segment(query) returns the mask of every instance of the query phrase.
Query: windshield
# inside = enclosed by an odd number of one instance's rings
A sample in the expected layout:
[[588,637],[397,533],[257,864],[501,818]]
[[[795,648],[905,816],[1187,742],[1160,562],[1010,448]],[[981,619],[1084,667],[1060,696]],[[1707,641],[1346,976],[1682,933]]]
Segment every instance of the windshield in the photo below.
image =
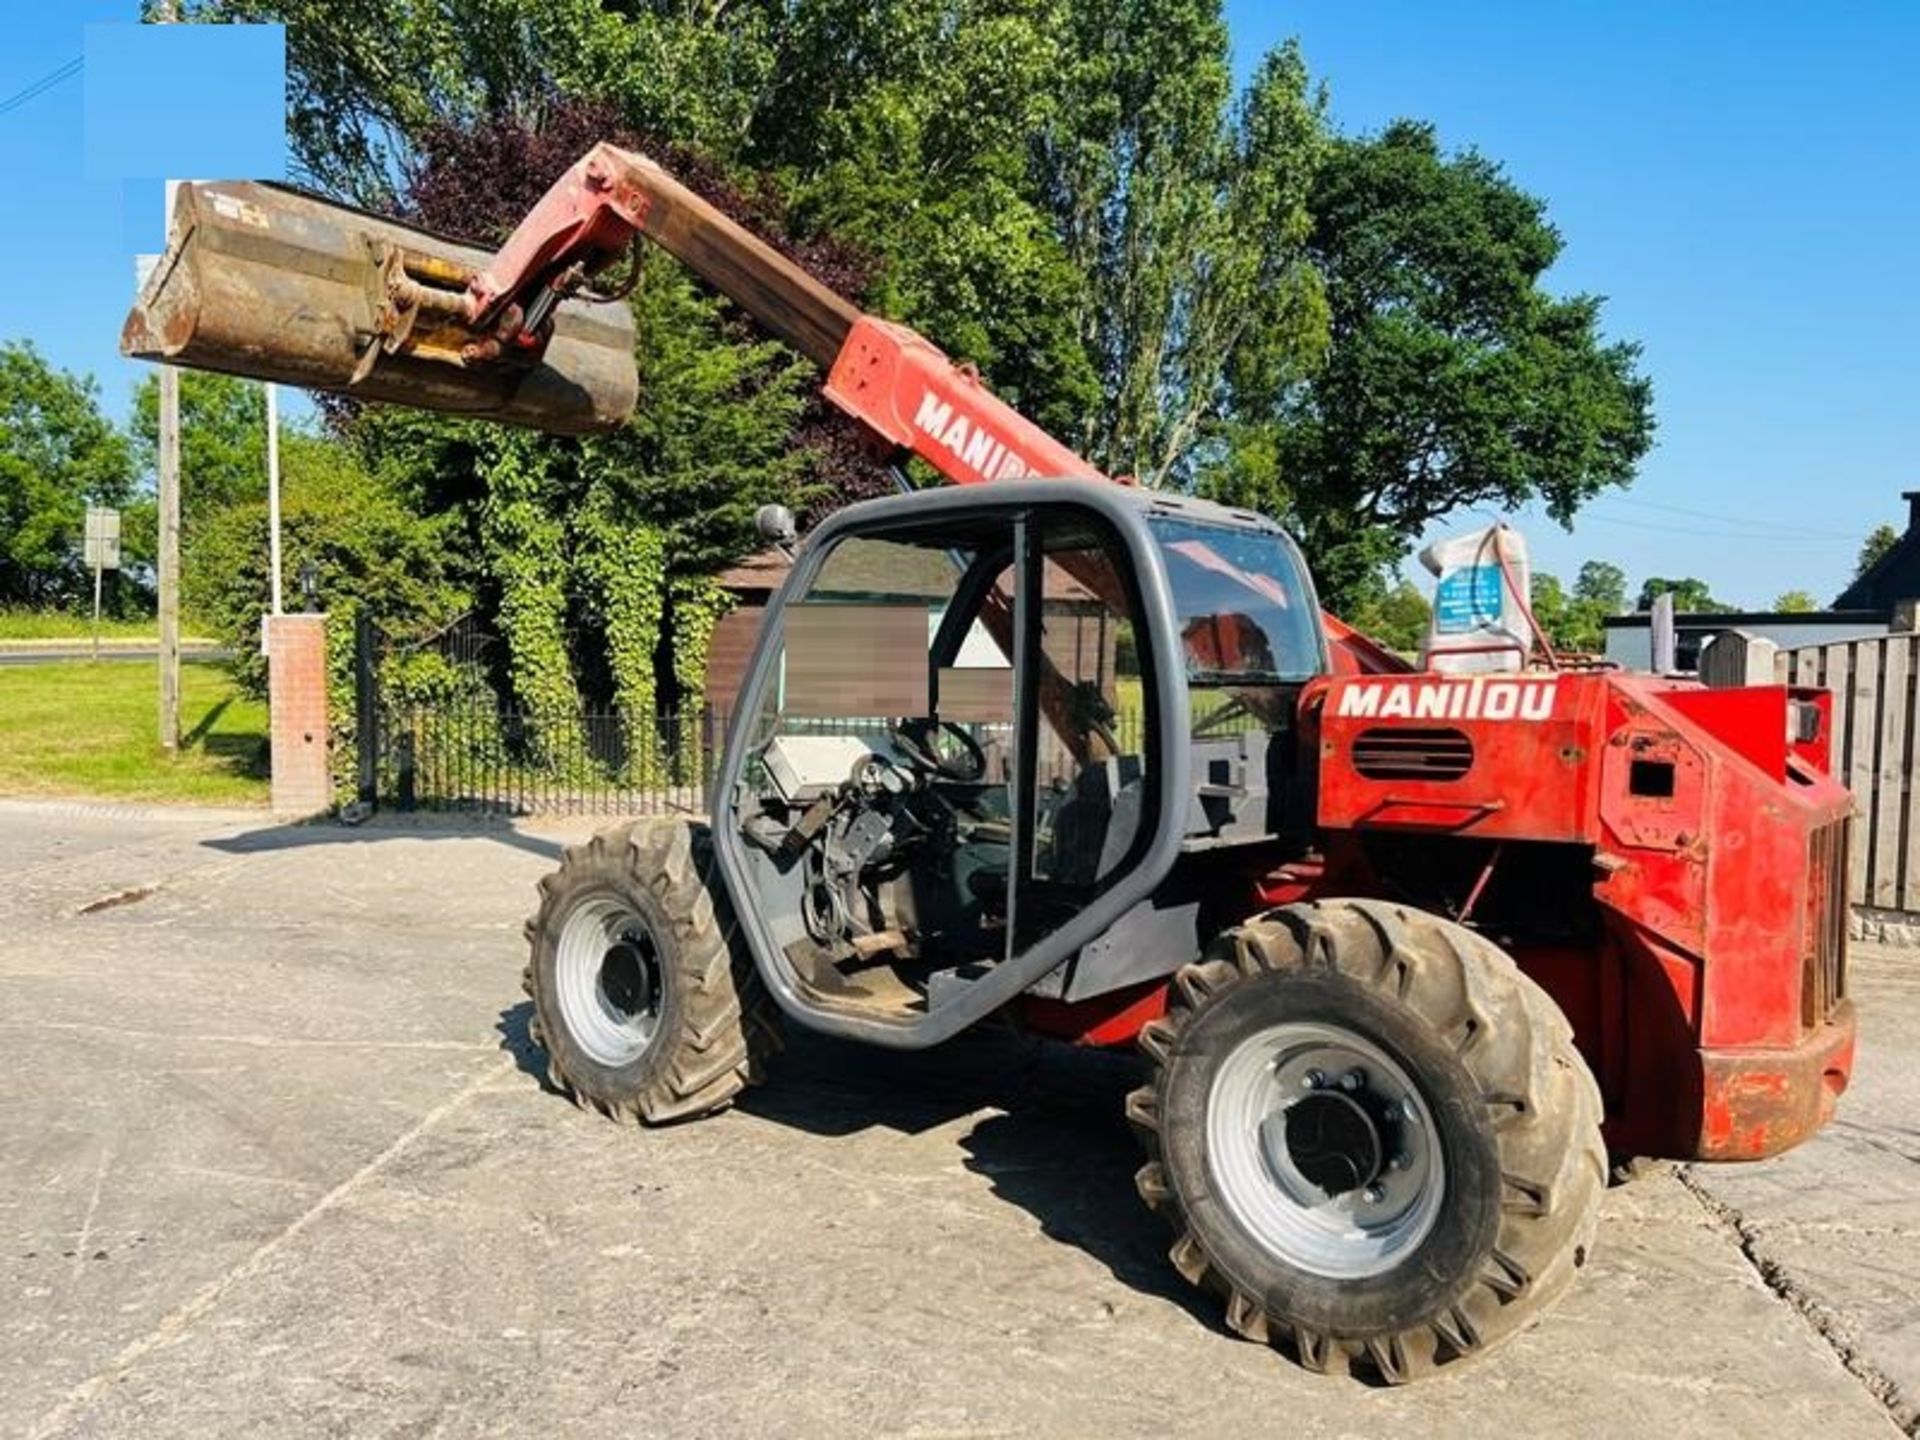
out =
[[1164,555],[1189,683],[1195,686],[1265,684],[1305,681],[1321,669],[1318,625],[1308,586],[1291,547],[1275,533],[1155,517],[1148,523]]

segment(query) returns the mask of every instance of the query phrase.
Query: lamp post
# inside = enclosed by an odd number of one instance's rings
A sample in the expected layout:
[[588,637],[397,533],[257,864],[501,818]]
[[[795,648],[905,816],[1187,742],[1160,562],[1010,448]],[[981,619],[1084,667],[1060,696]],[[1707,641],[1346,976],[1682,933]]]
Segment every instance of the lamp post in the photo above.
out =
[[265,399],[268,482],[270,586],[270,610],[275,616],[282,613],[282,583],[279,439],[277,386],[269,381],[265,386]]

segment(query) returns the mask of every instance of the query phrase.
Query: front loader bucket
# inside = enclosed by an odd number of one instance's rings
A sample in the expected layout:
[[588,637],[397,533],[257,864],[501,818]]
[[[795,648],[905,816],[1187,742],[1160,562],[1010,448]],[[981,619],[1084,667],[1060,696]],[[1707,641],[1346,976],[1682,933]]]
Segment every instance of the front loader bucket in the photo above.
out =
[[465,280],[490,260],[486,252],[290,189],[256,182],[203,182],[179,186],[167,248],[123,326],[123,355],[323,390],[369,400],[571,434],[611,430],[631,415],[637,401],[632,315],[624,304],[570,300],[557,307],[545,346],[492,359],[458,315]]

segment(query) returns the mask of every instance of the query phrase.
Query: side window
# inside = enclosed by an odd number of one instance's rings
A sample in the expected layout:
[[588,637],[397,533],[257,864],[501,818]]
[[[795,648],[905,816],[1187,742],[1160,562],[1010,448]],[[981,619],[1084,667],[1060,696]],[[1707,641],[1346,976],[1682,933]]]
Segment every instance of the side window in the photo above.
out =
[[944,618],[942,633],[935,636],[934,711],[941,722],[964,727],[982,747],[986,757],[985,779],[999,784],[1010,781],[1015,730],[1015,685],[1013,663],[1013,569],[998,556],[991,554],[972,579],[978,591],[955,599],[965,612]]
[[786,610],[784,663],[778,704],[783,714],[792,718],[875,719],[928,715],[931,710],[932,680],[928,650],[934,628],[952,598],[959,575],[953,559],[938,549],[877,537],[854,537],[842,542],[829,554],[805,596]]
[[1065,886],[1097,887],[1122,867],[1139,835],[1147,796],[1148,743],[1147,702],[1138,637],[1144,629],[1135,613],[1127,563],[1117,539],[1089,521],[1048,526],[1042,563],[1040,717],[1036,758],[1036,826],[1031,862],[1032,878]]
[[1012,934],[1012,775],[1017,742],[1012,619],[982,614],[982,592],[1010,567],[1015,524],[1006,515],[989,511],[843,537],[803,558],[805,581],[783,598],[778,645],[759,662],[754,723],[738,772],[744,787],[736,803],[757,912],[803,982],[823,993],[892,1011],[929,1006],[932,973],[1005,957]]
[[[904,724],[943,757],[966,740],[932,723],[939,719],[964,728],[986,754],[990,773],[982,779],[1005,781],[1012,738],[1013,698],[1010,632],[1003,626],[998,636],[978,618],[962,632],[955,607],[973,609],[979,602],[962,592],[983,553],[990,563],[1011,546],[1005,521],[971,526],[972,536],[922,535],[917,531],[848,537],[834,546],[803,593],[784,607],[782,642],[772,683],[759,706],[754,741],[756,748],[777,736],[843,736],[881,750]],[[843,744],[811,747],[829,768],[860,751]]]

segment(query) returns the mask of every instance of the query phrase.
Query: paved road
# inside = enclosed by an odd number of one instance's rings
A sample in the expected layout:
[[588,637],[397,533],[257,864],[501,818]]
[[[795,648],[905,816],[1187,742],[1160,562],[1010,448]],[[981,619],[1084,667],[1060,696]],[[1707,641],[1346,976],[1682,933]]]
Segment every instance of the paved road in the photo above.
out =
[[539,1087],[519,987],[519,922],[556,841],[515,831],[243,829],[244,822],[0,805],[1,1267],[0,1434],[45,1436],[368,1435],[1211,1435],[1416,1433],[1886,1437],[1920,1381],[1914,1298],[1920,1273],[1920,1082],[1902,1062],[1920,1036],[1920,960],[1863,950],[1855,967],[1866,1027],[1860,1091],[1834,1131],[1792,1157],[1736,1172],[1663,1175],[1609,1195],[1596,1259],[1550,1319],[1476,1370],[1397,1392],[1311,1377],[1230,1336],[1164,1265],[1164,1238],[1131,1195],[1132,1144],[1118,1116],[1129,1064],[985,1036],[915,1061],[804,1040],[750,1104],[708,1122],[646,1134],[582,1114]]
[[[0,642],[0,666],[17,666],[91,660],[95,658],[90,646],[82,641],[70,646],[45,646],[30,648],[9,647]],[[158,657],[157,645],[113,646],[103,645],[97,658],[103,661],[155,661]],[[213,661],[231,659],[231,650],[209,645],[182,645],[180,654],[184,660]]]

